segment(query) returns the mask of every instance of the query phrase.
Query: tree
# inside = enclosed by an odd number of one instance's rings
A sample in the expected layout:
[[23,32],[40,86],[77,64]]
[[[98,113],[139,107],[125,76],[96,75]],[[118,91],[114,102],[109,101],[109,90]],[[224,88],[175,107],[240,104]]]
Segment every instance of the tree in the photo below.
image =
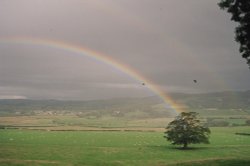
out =
[[167,130],[164,137],[169,141],[170,141],[175,145],[182,145],[185,150],[188,146],[188,144],[194,143],[192,144],[203,143],[209,143],[209,138],[210,130],[207,126],[206,128],[197,117],[198,113],[194,112],[183,112],[177,116],[172,122],[170,122],[166,128]]
[[247,63],[250,67],[250,1],[248,0],[222,0],[217,4],[221,7],[220,8],[224,10],[227,9],[227,12],[232,14],[231,20],[235,21],[235,22],[239,23],[235,30],[235,39],[240,45],[239,51],[243,55],[241,56],[247,60]]

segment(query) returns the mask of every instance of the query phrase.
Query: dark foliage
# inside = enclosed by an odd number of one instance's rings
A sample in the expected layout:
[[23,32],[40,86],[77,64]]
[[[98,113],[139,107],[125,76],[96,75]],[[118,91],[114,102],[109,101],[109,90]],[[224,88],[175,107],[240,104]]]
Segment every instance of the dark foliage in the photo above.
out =
[[237,135],[250,136],[250,133],[234,133]]
[[176,119],[171,122],[170,122],[166,128],[167,130],[164,137],[169,141],[170,141],[175,145],[183,145],[183,148],[186,149],[189,143],[190,144],[205,143],[209,143],[209,139],[210,129],[202,124],[200,120],[197,117],[198,113],[194,112],[183,112],[175,118]]
[[226,9],[228,13],[231,13],[232,15],[231,20],[235,21],[235,22],[239,23],[235,30],[235,39],[239,44],[240,42],[240,48],[239,50],[242,55],[242,57],[246,59],[249,66],[250,66],[250,0],[222,0],[217,4],[219,5],[221,9],[225,10]]
[[250,119],[247,119],[245,122],[246,125],[249,126],[250,126]]

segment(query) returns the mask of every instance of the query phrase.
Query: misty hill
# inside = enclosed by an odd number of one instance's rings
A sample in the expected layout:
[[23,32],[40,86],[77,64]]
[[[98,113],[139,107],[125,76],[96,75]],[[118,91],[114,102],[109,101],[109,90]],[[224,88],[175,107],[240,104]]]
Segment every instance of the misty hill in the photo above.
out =
[[69,113],[78,114],[85,114],[87,113],[92,115],[99,116],[99,114],[107,114],[111,115],[115,114],[120,115],[130,112],[136,112],[134,111],[142,112],[146,112],[151,113],[153,109],[157,115],[157,111],[161,112],[165,115],[168,115],[164,106],[159,98],[155,97],[147,97],[145,98],[124,98],[104,100],[80,101],[73,101],[51,100],[38,100],[16,99],[4,99],[0,100],[0,115],[29,115],[46,113],[53,114],[71,114]]
[[180,103],[187,106],[190,109],[210,109],[214,108],[219,109],[250,109],[250,91],[245,91],[243,92],[239,91],[231,92],[233,91],[229,91],[225,92],[206,93],[200,94],[187,94],[179,93],[171,94],[170,96],[175,99],[177,103]]
[[[103,100],[81,101],[72,101],[50,100],[38,100],[16,99],[4,99],[0,100],[0,116],[9,115],[18,115],[49,114],[72,114],[70,113],[78,114],[99,116],[103,115],[122,116],[125,114],[133,112],[135,114],[136,111],[141,113],[134,116],[149,117],[147,116],[154,117],[168,116],[171,114],[171,110],[167,108],[163,102],[158,97],[152,96],[153,97],[137,98],[126,98]],[[194,110],[199,112],[199,110],[233,110],[250,110],[250,91],[243,92],[218,92],[214,93],[194,94],[174,93],[170,94],[171,98],[175,100],[176,102],[186,106],[186,109],[190,111]]]

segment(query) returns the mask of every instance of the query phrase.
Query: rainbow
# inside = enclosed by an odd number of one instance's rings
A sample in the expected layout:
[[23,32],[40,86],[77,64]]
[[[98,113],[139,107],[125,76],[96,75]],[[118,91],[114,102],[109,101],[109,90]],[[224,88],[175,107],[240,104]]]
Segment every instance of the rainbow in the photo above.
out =
[[50,39],[31,38],[25,37],[10,37],[6,38],[0,38],[0,43],[7,44],[24,44],[33,45],[44,46],[67,51],[86,56],[106,64],[111,66],[115,68],[128,75],[134,79],[142,83],[145,83],[146,87],[153,92],[158,96],[169,106],[177,113],[185,111],[181,109],[184,107],[180,105],[176,103],[170,96],[165,93],[155,84],[150,80],[147,79],[142,75],[129,66],[114,59],[109,56],[106,55],[97,51],[95,51],[85,47],[76,45],[77,44],[72,44],[62,41]]

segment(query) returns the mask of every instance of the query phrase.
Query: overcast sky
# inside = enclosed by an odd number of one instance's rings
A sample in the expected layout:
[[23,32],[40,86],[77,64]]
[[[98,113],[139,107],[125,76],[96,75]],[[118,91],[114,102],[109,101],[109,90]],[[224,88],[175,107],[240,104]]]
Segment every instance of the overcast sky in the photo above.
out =
[[[240,56],[238,52],[238,44],[234,42],[234,31],[235,23],[230,21],[230,16],[225,11],[221,11],[217,5],[218,0],[21,0],[0,0],[0,40],[4,38],[20,36],[42,39],[50,39],[63,41],[68,43],[80,45],[107,55],[129,66],[168,93],[173,92],[194,93],[233,90],[250,90],[250,72],[246,63]],[[135,79],[109,65],[85,56],[59,49],[43,46],[35,45],[0,42],[0,98],[60,99],[83,100],[124,97],[138,97],[155,95]],[[197,83],[192,82],[197,79]]]

